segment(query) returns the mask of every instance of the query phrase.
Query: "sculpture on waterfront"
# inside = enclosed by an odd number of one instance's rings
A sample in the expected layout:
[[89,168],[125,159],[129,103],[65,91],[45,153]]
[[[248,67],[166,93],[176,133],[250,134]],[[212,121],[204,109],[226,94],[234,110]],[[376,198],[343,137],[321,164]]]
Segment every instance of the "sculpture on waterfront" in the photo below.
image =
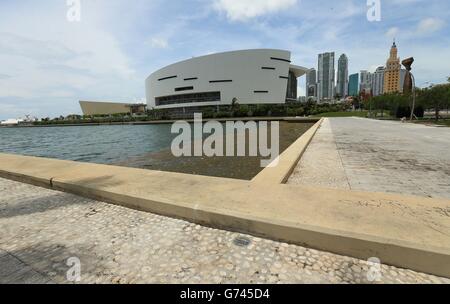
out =
[[413,83],[411,71],[411,65],[413,64],[414,60],[413,56],[402,61],[402,65],[404,66],[407,71],[406,75],[405,76],[403,89],[403,93],[407,94],[411,94],[413,90]]
[[405,94],[411,94],[412,96],[412,103],[410,119],[412,121],[415,116],[414,113],[416,100],[415,91],[415,79],[412,73],[411,72],[411,66],[414,62],[414,58],[410,57],[402,61],[402,65],[404,66],[407,71],[404,81],[403,92]]

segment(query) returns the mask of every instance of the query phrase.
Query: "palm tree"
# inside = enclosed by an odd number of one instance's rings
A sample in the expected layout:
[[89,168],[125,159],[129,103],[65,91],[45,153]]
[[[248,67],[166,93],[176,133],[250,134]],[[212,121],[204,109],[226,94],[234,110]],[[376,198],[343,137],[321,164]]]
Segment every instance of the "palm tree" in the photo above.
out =
[[231,107],[231,111],[233,111],[233,112],[238,110],[240,106],[238,102],[238,99],[237,98],[233,98],[232,101]]

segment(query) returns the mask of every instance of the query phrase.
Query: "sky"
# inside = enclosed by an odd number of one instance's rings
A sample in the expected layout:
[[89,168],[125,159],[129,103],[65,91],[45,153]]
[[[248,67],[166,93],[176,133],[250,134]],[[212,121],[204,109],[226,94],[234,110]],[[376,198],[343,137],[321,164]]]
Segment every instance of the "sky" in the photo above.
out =
[[[365,70],[373,70],[385,64],[394,38],[401,58],[415,56],[413,70],[419,87],[445,82],[450,73],[450,1],[446,0],[180,0],[4,0],[0,0],[0,119],[16,118],[31,115],[41,118],[81,113],[78,100],[133,102],[145,101],[145,79],[153,72],[169,64],[197,56],[224,51],[257,48],[270,48],[291,50],[293,64],[317,69],[317,54],[334,50],[337,59],[343,52],[349,57],[349,74]],[[379,22],[367,17],[369,10],[380,1]],[[305,78],[299,80],[299,95],[305,95]],[[80,2],[79,21],[73,11]]]

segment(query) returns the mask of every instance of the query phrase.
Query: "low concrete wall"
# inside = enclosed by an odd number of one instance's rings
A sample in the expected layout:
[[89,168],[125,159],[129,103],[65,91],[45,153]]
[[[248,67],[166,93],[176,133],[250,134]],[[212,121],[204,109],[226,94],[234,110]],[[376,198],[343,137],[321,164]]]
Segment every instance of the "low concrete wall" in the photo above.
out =
[[184,219],[204,225],[246,233],[363,259],[378,257],[383,263],[442,276],[450,277],[450,218],[445,210],[450,210],[450,200],[430,199],[389,194],[356,192],[290,185],[258,183],[246,181],[137,169],[13,155],[0,154],[0,176],[51,188],[159,214]]
[[322,118],[312,127],[300,137],[278,157],[278,164],[273,167],[268,167],[263,170],[256,176],[251,181],[257,183],[262,183],[277,184],[286,183],[299,161],[309,144],[325,119]]

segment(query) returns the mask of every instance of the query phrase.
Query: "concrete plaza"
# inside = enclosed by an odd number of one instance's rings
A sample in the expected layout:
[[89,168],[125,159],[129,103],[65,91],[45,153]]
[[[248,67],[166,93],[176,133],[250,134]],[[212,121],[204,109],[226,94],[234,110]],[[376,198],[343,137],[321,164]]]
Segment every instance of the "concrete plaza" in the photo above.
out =
[[440,127],[434,127],[389,121],[384,121],[356,118],[330,118],[325,120],[310,144],[290,179],[289,184],[319,185],[332,188],[378,192],[386,192],[437,198],[450,198],[450,128]]

